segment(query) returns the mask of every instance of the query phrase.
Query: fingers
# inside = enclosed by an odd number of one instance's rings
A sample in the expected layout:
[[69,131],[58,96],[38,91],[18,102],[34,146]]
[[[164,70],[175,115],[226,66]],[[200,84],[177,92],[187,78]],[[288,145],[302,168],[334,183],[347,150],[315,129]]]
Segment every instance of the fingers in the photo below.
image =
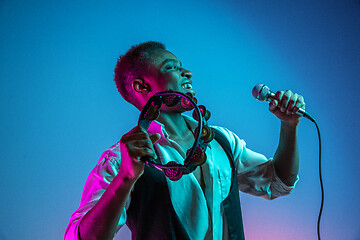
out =
[[299,95],[298,99],[295,106],[293,110],[293,113],[296,113],[301,107],[304,111],[305,109],[305,104],[303,96]]
[[160,140],[161,136],[159,133],[155,133],[155,134],[150,135],[150,139],[152,144],[154,144],[158,141]]
[[160,140],[161,136],[159,133],[155,133],[155,134],[150,135],[150,139],[153,145],[154,144],[159,140]]
[[138,125],[136,126],[123,136],[131,135],[135,133],[141,133],[141,132],[146,134],[147,132],[146,130],[141,127],[141,126]]
[[155,152],[153,148],[138,147],[131,145],[127,145],[129,156],[138,160],[143,157],[150,157],[156,159],[157,157]]
[[269,106],[269,110],[272,112],[273,112],[277,111],[278,101],[274,99],[270,102]]
[[292,92],[289,90],[285,91],[278,91],[277,93],[278,97],[279,105],[278,105],[281,112],[286,112],[289,102],[291,98]]
[[298,96],[295,92],[294,94],[290,94],[289,97],[288,101],[287,106],[285,106],[286,111],[285,109],[287,115],[291,115],[293,113],[294,107],[295,107]]
[[142,131],[140,132],[134,132],[132,133],[130,132],[124,135],[121,139],[121,141],[125,143],[125,142],[137,140],[141,140],[149,138],[149,136],[147,132],[142,132]]
[[278,107],[281,112],[286,114],[287,115],[291,115],[296,113],[299,109],[300,108],[304,108],[305,106],[304,99],[302,96],[292,92],[291,90],[288,90],[284,91],[278,91],[275,95],[276,100],[274,100],[271,102],[269,107],[272,112],[276,111],[275,105]]
[[145,156],[155,158],[157,158],[155,151],[153,147],[153,143],[154,143],[160,139],[160,134],[154,134],[150,136],[149,135],[146,130],[139,126],[136,126],[130,131],[121,138],[121,144],[123,144],[126,148],[129,155],[133,158],[138,159]]

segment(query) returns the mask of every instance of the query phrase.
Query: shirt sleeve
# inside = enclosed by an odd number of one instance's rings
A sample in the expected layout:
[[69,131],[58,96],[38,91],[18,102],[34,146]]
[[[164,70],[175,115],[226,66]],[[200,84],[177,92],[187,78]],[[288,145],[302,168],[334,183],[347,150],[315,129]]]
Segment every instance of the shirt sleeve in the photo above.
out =
[[235,134],[227,129],[223,128],[219,128],[227,137],[230,143],[234,158],[237,173],[239,188],[240,191],[271,200],[281,196],[288,195],[294,188],[299,178],[297,176],[297,179],[293,186],[288,186],[281,181],[277,175],[273,164],[272,159],[268,159],[263,155],[246,148],[246,143]]
[[[87,212],[96,204],[111,182],[117,174],[120,166],[120,159],[118,156],[118,154],[110,150],[106,150],[102,155],[98,163],[88,176],[83,192],[81,199],[80,206],[72,215],[68,226],[65,232],[64,240],[80,240],[79,231],[79,225],[82,219]],[[116,233],[125,223],[126,221],[126,210],[130,203],[130,198],[129,198],[119,220]]]

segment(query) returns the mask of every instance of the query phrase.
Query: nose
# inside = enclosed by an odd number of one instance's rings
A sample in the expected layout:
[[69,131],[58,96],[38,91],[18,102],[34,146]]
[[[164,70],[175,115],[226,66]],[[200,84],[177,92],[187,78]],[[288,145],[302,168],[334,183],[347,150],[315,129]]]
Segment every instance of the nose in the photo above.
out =
[[194,74],[190,71],[184,68],[182,68],[181,76],[184,77],[189,78],[187,79],[191,79],[191,78],[193,75]]

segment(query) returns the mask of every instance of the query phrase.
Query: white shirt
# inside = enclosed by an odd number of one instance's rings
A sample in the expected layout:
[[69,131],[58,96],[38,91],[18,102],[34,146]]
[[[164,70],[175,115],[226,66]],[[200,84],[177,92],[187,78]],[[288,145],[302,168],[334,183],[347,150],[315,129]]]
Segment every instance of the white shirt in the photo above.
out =
[[[167,179],[171,200],[175,211],[191,239],[228,239],[227,227],[221,202],[228,196],[231,184],[231,167],[228,157],[218,142],[213,139],[206,150],[207,160],[201,167],[205,184],[204,192],[201,188],[193,173],[182,176],[180,180],[174,181]],[[295,185],[291,187],[284,184],[277,176],[272,161],[265,156],[247,149],[244,141],[227,129],[220,127],[214,127],[221,131],[229,140],[235,163],[240,191],[269,199],[289,194]],[[78,239],[79,224],[82,218],[98,201],[112,180],[117,174],[121,163],[120,142],[118,142],[103,153],[98,163],[90,174],[86,182],[79,207],[70,218],[70,222],[66,230],[64,239],[69,240]],[[148,130],[149,133],[160,133],[161,137],[155,146],[158,151],[160,160],[165,164],[171,160],[183,164],[184,159],[181,154],[187,153],[176,142],[170,139],[163,125],[153,120]],[[119,220],[117,231],[126,223],[126,211],[131,201],[131,195]],[[185,119],[192,127],[198,123],[184,115]]]

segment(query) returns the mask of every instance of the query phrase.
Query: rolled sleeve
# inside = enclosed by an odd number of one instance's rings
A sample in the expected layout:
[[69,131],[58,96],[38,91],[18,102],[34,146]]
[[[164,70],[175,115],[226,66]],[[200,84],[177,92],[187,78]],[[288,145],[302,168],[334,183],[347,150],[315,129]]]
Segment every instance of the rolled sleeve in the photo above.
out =
[[288,186],[281,181],[276,174],[275,169],[273,163],[270,159],[259,165],[255,165],[242,170],[243,171],[238,171],[238,176],[239,190],[243,192],[248,193],[255,196],[259,196],[270,200],[274,199],[278,197],[288,195],[292,191],[295,186]]
[[[104,152],[98,163],[88,176],[83,192],[79,208],[74,212],[70,218],[69,224],[65,232],[64,240],[80,240],[79,233],[79,226],[82,219],[87,212],[94,207],[118,172],[120,165],[120,160],[118,156],[115,152],[109,150]],[[125,208],[122,213],[117,227],[117,231],[125,224],[126,220],[126,213]],[[130,199],[127,200],[126,207],[130,204]]]
[[277,175],[273,164],[272,159],[268,159],[263,155],[246,148],[246,143],[235,134],[227,129],[222,129],[228,138],[233,152],[239,187],[240,191],[271,200],[281,196],[288,195],[294,188],[298,178],[293,186],[288,186],[281,181]]

